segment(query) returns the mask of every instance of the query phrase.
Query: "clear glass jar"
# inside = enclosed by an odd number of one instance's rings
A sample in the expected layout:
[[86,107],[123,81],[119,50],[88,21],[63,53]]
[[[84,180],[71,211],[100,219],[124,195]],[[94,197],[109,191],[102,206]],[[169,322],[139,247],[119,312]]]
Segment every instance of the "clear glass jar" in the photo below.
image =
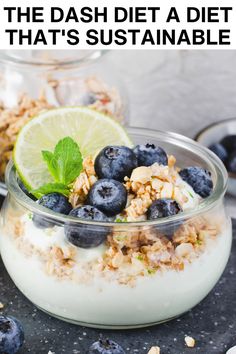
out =
[[[109,54],[104,55],[108,51],[37,51],[14,51],[0,52],[0,95],[1,99],[0,110],[0,182],[4,180],[4,174],[6,165],[11,157],[14,143],[18,132],[23,125],[30,119],[43,110],[58,106],[74,106],[78,105],[87,106],[110,115],[123,124],[128,124],[128,103],[127,94],[124,83],[119,73],[114,70]],[[5,189],[4,183],[0,183],[0,192]]]
[[[57,214],[38,205],[24,194],[18,185],[15,171],[11,162],[8,167],[6,178],[9,193],[2,210],[1,219],[1,233],[0,242],[2,259],[12,279],[25,296],[41,309],[49,314],[66,321],[87,326],[110,328],[127,328],[147,326],[169,320],[180,315],[195,306],[212,290],[222,273],[227,263],[231,248],[232,230],[230,218],[226,215],[223,202],[227,181],[226,171],[220,160],[208,150],[189,139],[175,134],[132,128],[128,129],[134,143],[154,143],[164,148],[168,153],[175,156],[180,167],[200,165],[211,172],[214,187],[211,195],[199,203],[195,208],[158,221],[148,221],[116,223],[89,222]],[[74,226],[78,232],[85,232],[91,235],[105,236],[106,241],[96,248],[84,249],[73,246],[65,239],[64,226]],[[48,228],[40,229],[35,226],[33,220],[36,216],[49,223]]]

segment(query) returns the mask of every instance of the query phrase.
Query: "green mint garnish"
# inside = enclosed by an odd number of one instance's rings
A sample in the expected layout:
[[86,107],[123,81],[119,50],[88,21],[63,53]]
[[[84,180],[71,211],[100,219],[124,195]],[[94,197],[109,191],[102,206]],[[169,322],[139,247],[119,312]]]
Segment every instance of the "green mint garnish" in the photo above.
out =
[[139,255],[135,258],[138,259],[136,260],[143,261],[143,257],[140,255]]
[[152,275],[156,273],[156,270],[152,269],[148,269],[147,272],[148,270],[148,274]]
[[43,158],[47,164],[50,173],[54,179],[56,183],[60,183],[66,185],[68,185],[75,180],[75,179],[80,173],[82,169],[82,163],[83,161],[79,146],[73,139],[69,137],[65,137],[65,138],[59,141],[55,147],[54,152],[46,151],[42,151]]
[[194,198],[193,194],[190,192],[188,192],[190,196],[190,197]]
[[33,215],[34,214],[30,213],[29,212],[28,217],[31,221],[33,219]]
[[30,193],[31,193],[38,199],[42,197],[43,195],[51,193],[58,193],[62,194],[66,196],[69,196],[69,191],[70,191],[69,187],[63,184],[59,183],[49,183],[42,186],[37,189],[31,190]]
[[116,218],[115,222],[118,223],[120,223],[127,222],[127,218],[122,219],[120,218]]
[[79,175],[82,170],[82,165],[83,161],[79,146],[71,137],[66,137],[59,141],[55,147],[54,152],[46,151],[42,151],[42,155],[44,160],[47,164],[48,170],[54,180],[54,183],[49,183],[42,186],[37,189],[30,191],[36,198],[40,199],[43,195],[55,192],[68,196],[70,191],[70,185]]
[[196,241],[197,246],[198,245],[202,245],[202,241],[198,239]]

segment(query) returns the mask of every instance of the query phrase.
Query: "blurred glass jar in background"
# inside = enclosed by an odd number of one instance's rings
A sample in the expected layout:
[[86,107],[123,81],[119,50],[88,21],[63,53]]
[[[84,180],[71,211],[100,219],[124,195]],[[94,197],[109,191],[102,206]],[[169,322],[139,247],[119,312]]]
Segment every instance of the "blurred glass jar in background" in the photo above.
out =
[[109,55],[104,55],[108,51],[48,51],[38,50],[36,51],[12,51],[0,52],[0,98],[1,102],[0,111],[0,181],[4,180],[5,167],[11,156],[14,143],[17,135],[22,126],[27,123],[30,119],[44,110],[50,109],[60,106],[87,106],[109,115],[123,124],[128,124],[128,107],[127,96],[124,85],[120,76],[113,68]]

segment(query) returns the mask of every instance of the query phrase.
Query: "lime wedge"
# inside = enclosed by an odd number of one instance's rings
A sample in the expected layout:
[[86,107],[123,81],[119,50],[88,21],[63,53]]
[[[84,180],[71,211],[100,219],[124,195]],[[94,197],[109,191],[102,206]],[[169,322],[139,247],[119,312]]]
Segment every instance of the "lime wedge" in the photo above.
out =
[[66,107],[47,111],[34,118],[22,128],[19,134],[15,145],[13,158],[18,173],[25,185],[30,189],[34,189],[39,187],[46,183],[52,182],[52,178],[48,172],[46,164],[43,160],[41,152],[43,150],[53,151],[59,140],[67,136],[71,137],[79,144],[83,157],[90,155],[94,156],[98,151],[107,145],[121,145],[132,146],[132,142],[124,129],[121,125],[111,118],[94,110],[83,107]]

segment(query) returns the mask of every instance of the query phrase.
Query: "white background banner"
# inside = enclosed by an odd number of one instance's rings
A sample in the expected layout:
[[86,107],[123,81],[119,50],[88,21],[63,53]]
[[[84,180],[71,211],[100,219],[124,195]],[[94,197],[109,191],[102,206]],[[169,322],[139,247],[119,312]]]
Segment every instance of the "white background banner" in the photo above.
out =
[[236,7],[235,0],[216,1],[212,0],[201,1],[197,0],[145,0],[135,0],[131,1],[123,0],[79,0],[43,0],[39,1],[33,0],[1,0],[0,9],[0,49],[207,49],[236,49]]

